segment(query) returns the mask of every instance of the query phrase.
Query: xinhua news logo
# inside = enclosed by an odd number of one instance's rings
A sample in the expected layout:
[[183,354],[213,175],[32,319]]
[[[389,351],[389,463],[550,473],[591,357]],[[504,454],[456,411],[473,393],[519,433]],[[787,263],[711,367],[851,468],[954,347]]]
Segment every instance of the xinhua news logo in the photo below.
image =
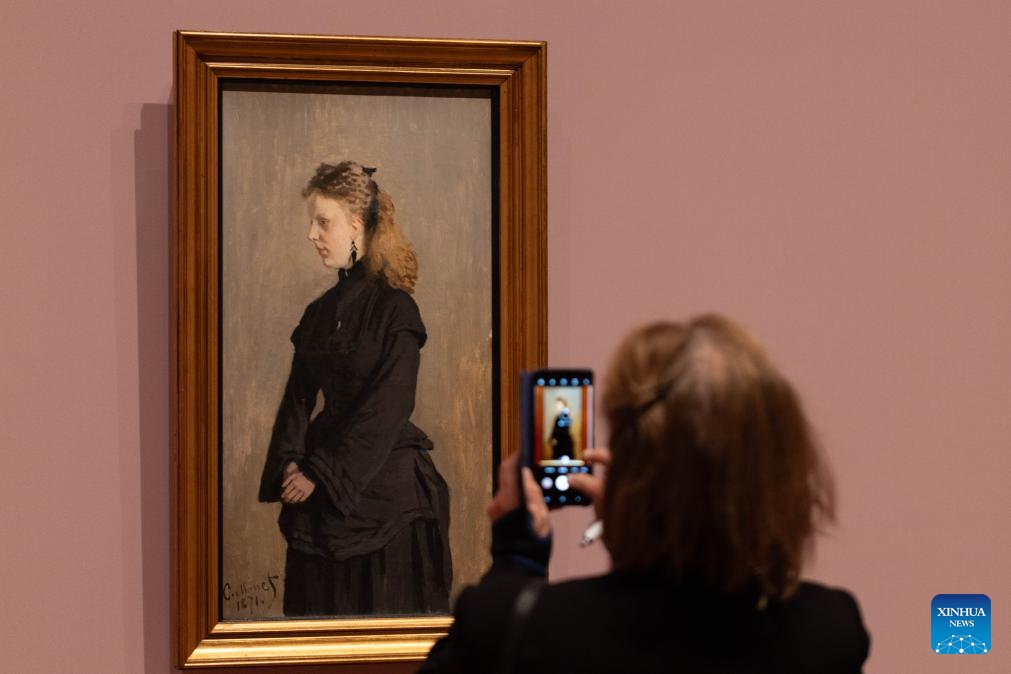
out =
[[979,594],[939,594],[934,597],[931,603],[931,649],[938,654],[987,654],[991,649],[991,601],[987,595]]

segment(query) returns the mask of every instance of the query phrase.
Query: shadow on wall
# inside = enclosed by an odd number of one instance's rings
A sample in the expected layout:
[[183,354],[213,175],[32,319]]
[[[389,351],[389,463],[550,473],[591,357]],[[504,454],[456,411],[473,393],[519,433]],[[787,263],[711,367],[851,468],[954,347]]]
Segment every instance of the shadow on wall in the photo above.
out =
[[170,311],[171,283],[171,234],[174,209],[172,202],[174,174],[174,105],[147,103],[141,108],[141,127],[134,133],[135,209],[139,417],[143,592],[143,657],[145,674],[171,672],[171,580],[170,491],[171,439],[170,435],[172,332]]
[[[124,121],[111,138],[114,230],[117,376],[120,459],[119,468],[122,517],[122,578],[106,580],[121,583],[125,617],[122,648],[124,672],[143,666],[143,672],[171,672],[169,598],[170,559],[169,518],[169,477],[170,455],[169,418],[169,222],[169,152],[172,134],[172,106],[150,103],[139,106],[140,128],[136,125],[138,110],[134,104],[125,109]],[[120,166],[126,175],[114,174]],[[133,176],[126,173],[132,162]]]

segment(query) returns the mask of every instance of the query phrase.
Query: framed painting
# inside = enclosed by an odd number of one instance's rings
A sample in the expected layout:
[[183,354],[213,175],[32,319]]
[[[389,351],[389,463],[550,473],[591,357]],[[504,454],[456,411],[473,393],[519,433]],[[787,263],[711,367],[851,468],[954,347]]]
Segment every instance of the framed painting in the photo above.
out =
[[179,32],[175,39],[177,136],[174,259],[173,523],[175,660],[178,667],[420,660],[448,627],[452,602],[461,587],[476,581],[487,564],[488,529],[484,513],[498,460],[517,446],[518,370],[541,366],[546,358],[546,74],[545,43]]

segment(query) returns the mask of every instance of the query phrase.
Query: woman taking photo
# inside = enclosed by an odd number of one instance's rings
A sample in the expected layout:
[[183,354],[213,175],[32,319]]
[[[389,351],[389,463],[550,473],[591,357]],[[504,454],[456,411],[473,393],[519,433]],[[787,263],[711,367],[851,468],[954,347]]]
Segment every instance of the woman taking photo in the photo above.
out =
[[502,462],[500,489],[488,510],[493,520],[493,567],[477,586],[460,594],[450,635],[435,645],[421,672],[573,672],[683,672],[852,674],[860,672],[870,644],[855,600],[847,592],[800,581],[801,568],[817,528],[833,516],[832,490],[796,393],[751,337],[728,319],[705,315],[686,324],[660,322],[634,331],[620,346],[605,381],[603,408],[610,431],[610,450],[588,450],[583,458],[607,467],[606,477],[572,475],[571,486],[594,497],[612,564],[611,573],[598,577],[541,586],[550,548],[549,520],[539,489],[528,469],[523,472],[522,488],[514,459]]
[[[374,170],[346,160],[335,165],[321,164],[303,191],[309,218],[308,237],[325,266],[337,272],[337,283],[307,307],[290,340],[295,348],[290,375],[279,407],[261,478],[259,500],[283,502],[279,523],[287,544],[284,615],[368,615],[448,611],[451,565],[448,543],[448,490],[428,454],[433,445],[424,432],[411,423],[421,348],[428,337],[412,295],[417,275],[417,256],[396,222],[393,203],[372,178]],[[322,408],[315,414],[318,393],[322,393]]]

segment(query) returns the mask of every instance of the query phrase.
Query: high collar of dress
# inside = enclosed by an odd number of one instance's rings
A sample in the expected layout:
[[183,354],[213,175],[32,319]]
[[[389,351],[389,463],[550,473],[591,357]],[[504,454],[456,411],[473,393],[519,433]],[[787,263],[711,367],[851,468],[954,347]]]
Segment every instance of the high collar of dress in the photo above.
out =
[[365,270],[365,266],[362,260],[358,260],[353,266],[347,269],[340,269],[338,272],[338,277],[340,282],[348,282],[353,283],[364,278],[366,273]]

